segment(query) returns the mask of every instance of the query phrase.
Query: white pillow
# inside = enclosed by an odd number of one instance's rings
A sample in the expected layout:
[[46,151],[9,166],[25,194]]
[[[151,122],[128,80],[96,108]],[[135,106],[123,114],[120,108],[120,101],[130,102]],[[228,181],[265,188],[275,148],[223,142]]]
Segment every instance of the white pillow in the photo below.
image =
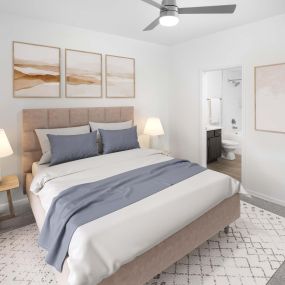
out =
[[131,128],[133,124],[132,121],[132,120],[128,121],[115,123],[107,123],[89,122],[89,123],[91,127],[92,132],[95,131],[99,130],[97,129],[110,130],[118,130]]
[[131,128],[133,125],[133,124],[132,120],[129,121],[113,123],[105,123],[93,122],[89,122],[92,132],[95,131],[97,131],[97,136],[98,150],[100,154],[103,152],[103,147],[101,141],[100,132],[98,131],[99,129],[108,130],[118,130]]
[[47,136],[47,134],[58,135],[76,135],[90,133],[90,128],[89,124],[84,126],[67,128],[47,129],[35,129],[41,148],[43,154],[39,162],[39,164],[45,164],[50,162],[51,158],[51,148],[49,140]]

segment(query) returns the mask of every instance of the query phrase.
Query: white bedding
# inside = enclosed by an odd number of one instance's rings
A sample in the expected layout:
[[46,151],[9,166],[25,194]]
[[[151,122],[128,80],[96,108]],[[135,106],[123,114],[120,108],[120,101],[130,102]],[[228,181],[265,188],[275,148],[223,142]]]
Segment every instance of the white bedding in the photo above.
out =
[[32,165],[32,175],[35,176],[39,173],[39,171],[43,170],[49,167],[49,164],[39,164],[39,162],[34,162]]
[[[239,183],[228,176],[211,170],[207,170],[127,207],[79,227],[73,235],[69,248],[69,256],[67,260],[70,270],[69,285],[96,285],[103,279],[111,275],[122,266],[148,250],[187,225],[221,202],[239,191]],[[74,185],[95,181],[137,168],[172,159],[158,151],[142,149],[136,149],[71,162],[47,168],[40,172],[35,176],[31,186],[31,191],[38,194],[44,209],[48,211],[53,198],[62,191]]]

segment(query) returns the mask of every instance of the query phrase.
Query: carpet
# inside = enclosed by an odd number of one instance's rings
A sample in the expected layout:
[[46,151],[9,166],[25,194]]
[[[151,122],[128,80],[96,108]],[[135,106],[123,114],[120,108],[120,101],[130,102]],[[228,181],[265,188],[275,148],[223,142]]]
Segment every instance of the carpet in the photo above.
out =
[[[279,216],[244,202],[241,202],[241,216],[235,223],[231,224],[230,231],[227,235],[222,231],[214,236],[191,253],[149,281],[146,285],[252,285],[265,285],[285,259],[285,218]],[[38,230],[35,224],[32,224],[0,235],[0,284],[15,284],[26,285],[57,284],[52,268],[44,262],[45,252],[37,246]]]

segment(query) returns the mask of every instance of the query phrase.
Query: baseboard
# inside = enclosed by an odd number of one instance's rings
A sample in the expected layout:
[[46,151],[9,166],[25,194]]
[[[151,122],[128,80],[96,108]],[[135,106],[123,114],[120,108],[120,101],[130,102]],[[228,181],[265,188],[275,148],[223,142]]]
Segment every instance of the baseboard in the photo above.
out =
[[251,195],[256,197],[267,201],[270,202],[280,205],[285,207],[285,201],[283,200],[278,199],[270,197],[270,196],[263,194],[260,193],[249,189],[247,189],[247,192]]
[[[29,203],[28,198],[24,198],[22,199],[21,199],[13,201],[14,208],[15,207],[19,206],[17,205],[21,205],[28,204]],[[4,204],[0,204],[0,211],[6,211],[8,208],[8,203],[2,203]]]

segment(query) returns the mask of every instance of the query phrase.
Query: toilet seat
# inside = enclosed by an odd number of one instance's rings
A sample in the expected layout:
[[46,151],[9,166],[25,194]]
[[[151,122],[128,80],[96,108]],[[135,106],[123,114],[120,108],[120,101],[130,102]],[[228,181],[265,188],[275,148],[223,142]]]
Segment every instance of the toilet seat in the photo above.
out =
[[227,146],[237,146],[240,144],[238,142],[231,140],[222,140],[222,145]]

